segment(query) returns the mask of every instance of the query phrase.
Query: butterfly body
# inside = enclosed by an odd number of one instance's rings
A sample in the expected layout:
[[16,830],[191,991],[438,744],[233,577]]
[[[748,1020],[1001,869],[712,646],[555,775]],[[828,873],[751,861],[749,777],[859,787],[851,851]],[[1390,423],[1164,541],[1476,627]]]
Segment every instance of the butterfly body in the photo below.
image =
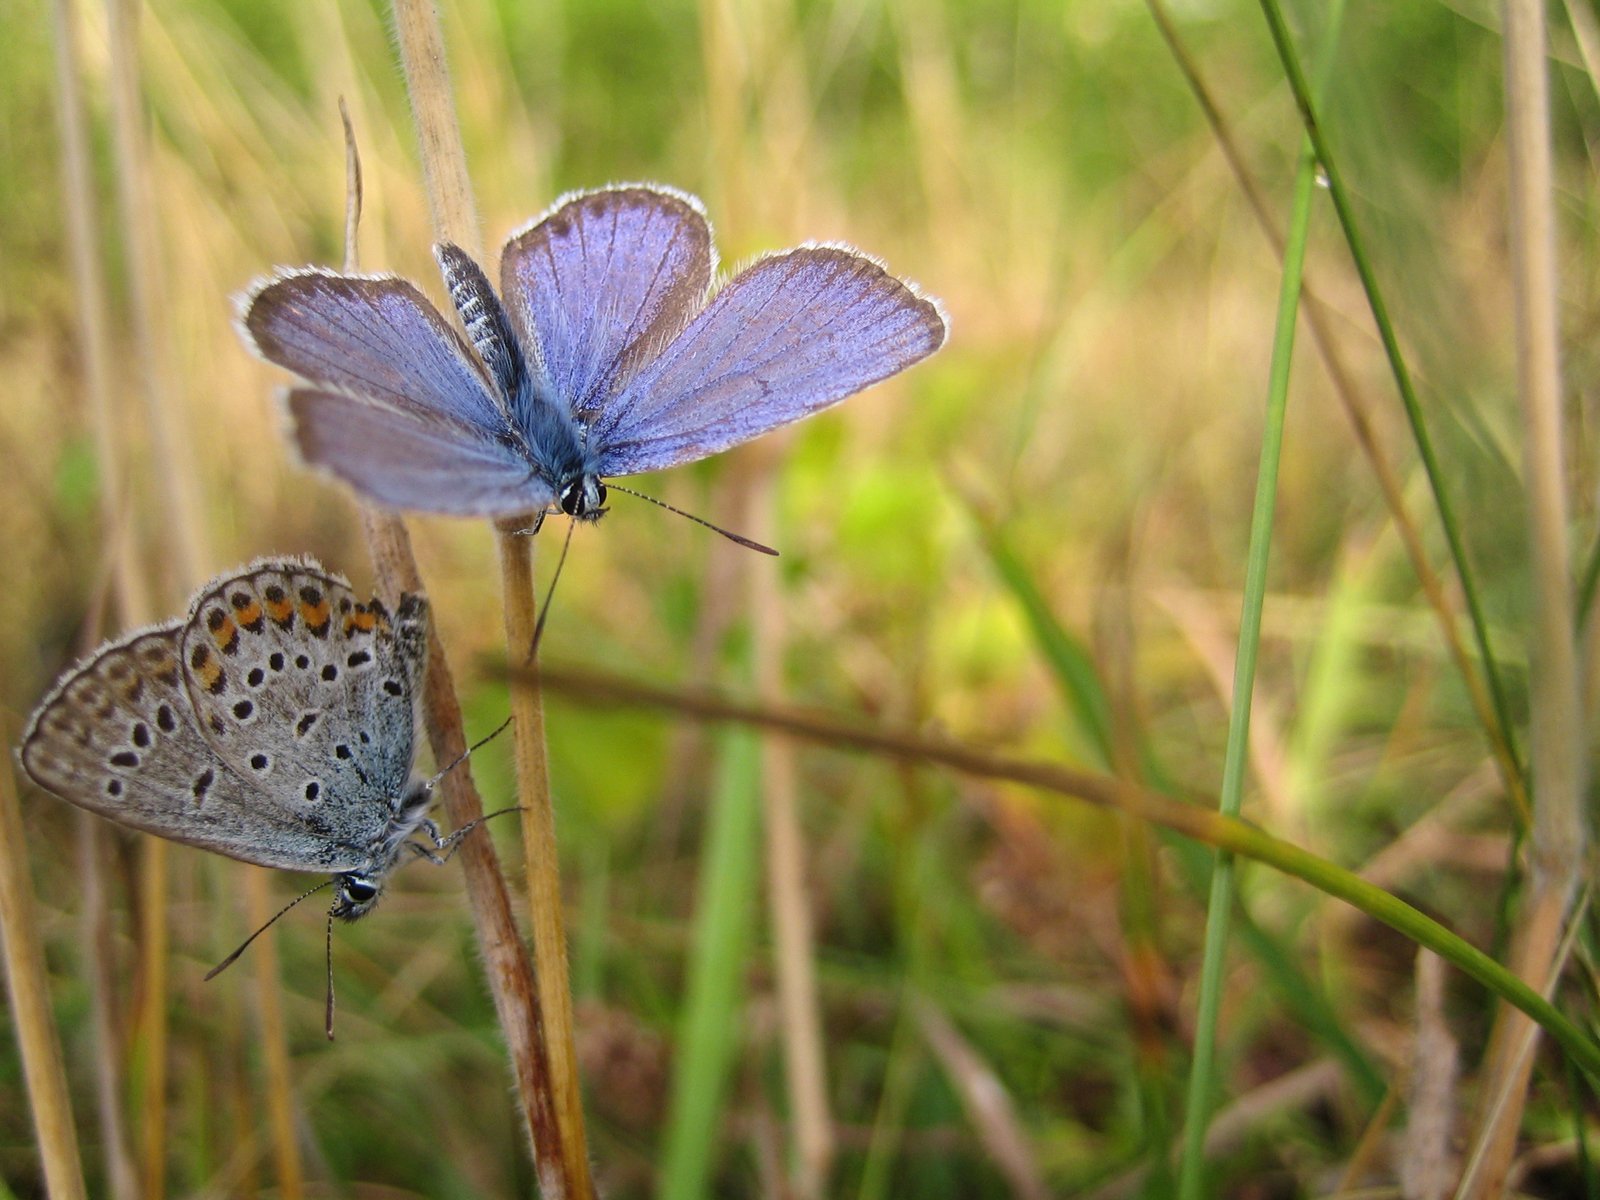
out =
[[345,581],[305,559],[263,560],[210,582],[192,601],[187,617],[145,629],[108,644],[65,674],[34,712],[18,752],[23,769],[46,790],[123,825],[263,866],[334,874],[336,916],[354,920],[372,908],[386,878],[419,831],[440,842],[427,816],[430,784],[414,775],[414,701],[425,667],[428,609],[423,596],[404,595],[392,615],[378,599],[361,603]]
[[575,194],[509,240],[502,252],[499,293],[471,257],[449,243],[435,249],[448,292],[467,336],[464,341],[413,285],[398,278],[299,269],[263,282],[244,299],[241,326],[258,354],[308,380],[287,398],[295,439],[302,456],[388,507],[499,517],[553,511],[590,521],[605,512],[606,479],[695,461],[820,410],[928,356],[944,342],[945,324],[938,305],[848,246],[809,245],[759,259],[712,296],[715,255],[702,206],[686,194],[654,185],[631,185]]

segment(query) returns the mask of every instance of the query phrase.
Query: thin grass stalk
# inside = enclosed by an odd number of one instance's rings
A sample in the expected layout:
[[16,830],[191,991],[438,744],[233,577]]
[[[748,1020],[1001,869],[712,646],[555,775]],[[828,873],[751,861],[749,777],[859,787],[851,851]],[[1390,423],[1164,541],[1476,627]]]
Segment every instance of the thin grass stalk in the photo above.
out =
[[[161,523],[165,559],[176,575],[196,582],[203,570],[193,518],[199,507],[185,485],[193,479],[181,466],[193,460],[166,401],[167,386],[158,349],[157,314],[161,303],[161,269],[150,190],[148,149],[138,63],[138,0],[107,0],[111,79],[110,93],[118,212],[127,264],[129,316],[137,366],[136,379],[144,398],[150,432],[152,460],[164,465],[156,474],[166,518]],[[168,906],[169,847],[164,840],[146,834],[141,841],[138,1045],[141,1193],[148,1200],[158,1200],[165,1194],[167,1135],[167,1052],[170,936]]]
[[124,230],[128,288],[128,312],[137,366],[137,381],[147,407],[152,461],[161,465],[154,473],[162,508],[160,525],[167,560],[190,586],[205,577],[208,562],[198,516],[202,509],[197,478],[191,466],[196,460],[185,425],[172,402],[174,391],[161,348],[160,314],[167,312],[165,274],[160,249],[159,226],[152,194],[150,154],[140,74],[138,34],[140,0],[107,0],[111,79],[111,108],[116,169],[118,218]]
[[[514,1036],[523,1053],[517,1060],[541,1184],[546,1196],[588,1198],[592,1193],[576,1056],[558,855],[549,787],[542,703],[538,685],[524,681],[511,688],[516,764],[537,984],[531,975],[515,981],[515,990],[535,1006],[528,1036]],[[392,9],[416,127],[435,232],[481,258],[481,237],[451,92],[437,10],[426,0],[396,0]],[[513,532],[520,524],[497,529],[507,646],[513,662],[529,662],[536,620],[530,539]]]
[[[807,847],[798,812],[797,760],[794,745],[778,737],[762,741],[760,779],[763,795],[768,899],[794,1155],[794,1191],[803,1200],[825,1196],[835,1147],[827,1090],[827,1075],[816,976],[811,910],[806,880]],[[750,608],[754,622],[753,651],[757,693],[764,700],[777,701],[783,694],[784,615],[778,559],[762,555],[750,562]],[[753,495],[751,536],[770,545],[773,541],[772,489],[758,485]]]
[[267,1111],[270,1145],[278,1193],[285,1200],[300,1200],[305,1191],[303,1166],[294,1127],[293,1078],[291,1073],[281,995],[281,972],[274,929],[267,928],[277,908],[270,889],[271,871],[242,865],[239,869],[245,873],[245,908],[250,928],[263,931],[252,944],[253,968],[257,983],[254,998],[261,1039],[263,1100]]
[[903,1143],[906,1114],[910,1107],[920,1069],[926,1057],[923,1045],[910,1012],[909,991],[906,987],[899,996],[894,1028],[887,1051],[887,1061],[882,1071],[882,1082],[866,1148],[855,1200],[882,1200],[893,1195],[893,1167]]
[[1325,895],[1342,901],[1434,952],[1538,1021],[1582,1068],[1600,1081],[1600,1044],[1503,965],[1399,898],[1350,871],[1244,821],[1208,808],[1203,797],[1188,804],[1104,774],[1049,763],[988,754],[958,743],[927,738],[903,731],[887,731],[798,709],[743,704],[704,692],[656,687],[607,673],[541,665],[537,672],[543,687],[586,704],[664,709],[691,719],[745,724],[840,749],[855,749],[915,765],[940,766],[977,778],[1009,782],[1082,801],[1106,810],[1126,812],[1185,837],[1266,865],[1310,884]]
[[[1456,1194],[1460,1198],[1499,1196],[1505,1192],[1511,1167],[1509,1155],[1501,1162],[1501,1139],[1495,1135],[1509,1124],[1513,1151],[1540,1030],[1534,1022],[1504,1022],[1491,1035],[1491,1055],[1497,1052],[1504,1057],[1487,1080],[1480,1099],[1480,1134],[1473,1140]],[[1543,995],[1553,996],[1583,926],[1584,912],[1588,903],[1587,890],[1574,907],[1573,917],[1556,949],[1543,988]],[[1515,1111],[1515,1116],[1506,1115],[1508,1109]]]
[[[1509,733],[1501,724],[1479,668],[1461,638],[1456,610],[1439,576],[1429,561],[1422,536],[1408,509],[1402,485],[1377,438],[1363,394],[1343,356],[1333,329],[1335,322],[1308,276],[1302,286],[1302,317],[1357,442],[1369,464],[1423,594],[1435,614],[1449,654],[1466,689],[1474,714],[1488,739],[1505,786],[1520,820],[1527,817],[1526,787]],[[1146,0],[1157,26],[1196,99],[1256,221],[1282,262],[1285,243],[1263,191],[1246,162],[1231,129],[1174,26],[1162,0]],[[1600,570],[1600,550],[1597,546],[1596,567]]]
[[[1524,468],[1534,605],[1530,658],[1530,718],[1533,773],[1538,782],[1531,834],[1530,885],[1511,958],[1518,977],[1542,984],[1554,965],[1567,912],[1580,877],[1588,832],[1583,810],[1585,761],[1571,594],[1559,343],[1558,292],[1544,12],[1537,0],[1507,0],[1502,10],[1506,79],[1511,253],[1520,401],[1524,428]],[[1499,1098],[1497,1106],[1480,1116],[1481,1171],[1461,1193],[1468,1198],[1500,1194],[1515,1148],[1534,1056],[1519,1050],[1534,1032],[1524,1016],[1502,1009],[1490,1040],[1485,1090]]]
[[1037,1157],[1012,1097],[1001,1078],[944,1012],[925,996],[917,995],[911,999],[911,1012],[921,1034],[958,1095],[971,1123],[997,1171],[1005,1178],[1013,1194],[1023,1200],[1047,1200],[1052,1194],[1044,1179]]
[[[1312,94],[1276,0],[1261,0],[1263,13],[1310,140],[1388,360],[1437,509],[1473,629],[1482,668],[1489,689],[1501,741],[1513,756],[1517,753],[1509,705],[1490,642],[1487,621],[1467,556],[1459,522],[1445,484],[1444,474],[1423,419],[1420,403],[1356,219],[1348,190],[1316,115]],[[1513,757],[1517,775],[1521,775],[1520,762]]]
[[115,986],[109,899],[105,885],[105,832],[99,816],[80,811],[76,818],[82,913],[80,924],[82,970],[87,984],[101,1161],[106,1185],[113,1200],[138,1200],[138,1176],[129,1147],[126,1123],[122,1107],[124,1102],[123,1053],[112,1008]]
[[[792,179],[809,164],[809,130],[803,123],[814,109],[803,79],[788,58],[796,44],[792,12],[785,6],[743,6],[716,0],[700,2],[701,54],[712,157],[728,228],[744,228],[757,205],[770,214],[771,203],[794,205],[790,194],[771,192],[771,181]],[[816,976],[809,893],[805,885],[806,847],[801,829],[795,748],[776,738],[762,741],[760,779],[767,870],[766,883],[788,1107],[791,1183],[800,1200],[824,1196],[835,1150]],[[744,598],[751,625],[751,657],[757,693],[771,702],[782,698],[786,628],[780,567],[774,558],[739,562],[750,586]],[[741,447],[731,456],[740,521],[761,541],[773,543],[774,472],[790,439],[780,436],[761,445]],[[717,547],[708,563],[709,573],[728,560],[727,547]],[[764,181],[767,199],[757,202],[751,180]]]
[[[1225,816],[1236,817],[1241,810],[1248,751],[1249,727],[1273,525],[1278,473],[1299,304],[1301,276],[1316,178],[1315,163],[1307,149],[1302,154],[1295,187],[1269,376],[1267,409],[1252,517],[1219,810]],[[1219,851],[1211,878],[1194,1047],[1185,1103],[1184,1147],[1179,1167],[1179,1198],[1195,1200],[1201,1195],[1205,1157],[1205,1137],[1215,1085],[1215,1046],[1232,909],[1235,865],[1231,853]]]
[[79,1200],[86,1195],[76,1131],[57,1032],[50,1006],[48,981],[26,854],[27,843],[19,810],[14,769],[8,764],[0,772],[0,943],[3,947],[12,1017],[22,1061],[43,1175],[51,1200]]
[[[54,63],[64,216],[77,322],[77,345],[85,366],[85,391],[94,438],[101,524],[106,540],[114,605],[119,625],[126,629],[149,619],[149,590],[135,552],[120,445],[111,361],[109,298],[103,271],[81,75],[77,25],[72,0],[53,0]],[[113,974],[110,962],[108,896],[102,883],[101,834],[98,818],[80,812],[77,823],[82,879],[82,958],[88,987],[101,1152],[107,1186],[115,1200],[133,1200],[137,1193],[137,1179],[129,1149],[123,1111],[122,1059],[111,1014]]]

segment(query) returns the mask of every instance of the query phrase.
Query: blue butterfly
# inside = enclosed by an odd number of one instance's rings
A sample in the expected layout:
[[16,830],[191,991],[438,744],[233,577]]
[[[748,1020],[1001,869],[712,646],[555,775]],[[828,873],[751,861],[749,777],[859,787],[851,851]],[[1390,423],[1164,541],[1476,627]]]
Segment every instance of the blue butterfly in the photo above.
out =
[[558,510],[579,520],[595,520],[605,511],[606,479],[693,462],[816,412],[929,356],[943,344],[947,328],[940,306],[857,250],[814,243],[761,258],[711,296],[716,260],[704,207],[691,195],[656,185],[626,185],[573,194],[509,240],[502,251],[500,296],[474,261],[458,247],[443,242],[434,250],[470,348],[412,282],[310,269],[283,272],[257,286],[242,300],[242,328],[259,355],[310,382],[287,395],[294,438],[304,459],[333,473],[368,498],[388,507],[490,517]]

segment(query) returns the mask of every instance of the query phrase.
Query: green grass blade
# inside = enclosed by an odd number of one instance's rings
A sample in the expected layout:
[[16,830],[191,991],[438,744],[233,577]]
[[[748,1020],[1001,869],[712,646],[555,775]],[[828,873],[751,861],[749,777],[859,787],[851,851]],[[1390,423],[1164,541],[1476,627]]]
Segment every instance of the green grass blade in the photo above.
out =
[[1318,162],[1381,339],[1432,492],[1469,615],[1499,727],[1497,733],[1514,773],[1523,774],[1507,698],[1492,650],[1485,613],[1467,558],[1461,527],[1446,488],[1442,469],[1423,419],[1421,407],[1363,239],[1357,227],[1349,194],[1316,115],[1312,95],[1276,0],[1261,0],[1263,12]]
[[723,740],[717,781],[708,815],[692,946],[662,1163],[660,1196],[665,1200],[695,1200],[708,1194],[708,1184],[729,1074],[741,1037],[740,1007],[745,967],[756,905],[756,868],[760,861],[759,746],[753,732],[732,729]]
[[[1267,414],[1254,501],[1219,809],[1225,816],[1237,816],[1242,806],[1250,716],[1274,518],[1277,484],[1305,252],[1315,180],[1315,163],[1308,152],[1303,157],[1297,177],[1287,241],[1269,380]],[[1204,1143],[1214,1083],[1216,1031],[1233,900],[1235,866],[1232,854],[1220,851],[1211,878],[1194,1050],[1185,1106],[1184,1142],[1179,1171],[1179,1195],[1182,1200],[1197,1200],[1201,1193],[1204,1163]]]
[[980,518],[979,527],[987,552],[1000,577],[1020,605],[1069,710],[1098,753],[1100,766],[1109,766],[1112,761],[1111,721],[1109,705],[1094,663],[1087,650],[1061,626],[1033,575],[995,527]]
[[[1000,529],[975,514],[985,547],[1000,577],[1022,608],[1040,650],[1079,726],[1109,752],[1109,703],[1094,660],[1082,642],[1061,625],[1029,569]],[[1241,942],[1266,972],[1298,1023],[1339,1059],[1367,1106],[1376,1106],[1387,1088],[1383,1074],[1344,1028],[1323,989],[1315,985],[1241,904],[1235,906],[1234,917]],[[1182,837],[1167,836],[1163,842],[1176,853],[1186,882],[1196,896],[1206,893],[1213,863],[1206,849]],[[1142,773],[1157,791],[1173,794],[1178,791],[1165,768],[1143,739],[1136,748]]]
[[[1306,137],[1301,154],[1283,257],[1283,269],[1269,378],[1267,410],[1252,517],[1219,810],[1225,816],[1236,817],[1241,810],[1253,692],[1275,512],[1278,475],[1317,166],[1313,143]],[[1202,1193],[1205,1159],[1205,1139],[1215,1083],[1217,1026],[1234,897],[1234,858],[1219,850],[1211,877],[1193,1057],[1186,1095],[1183,1147],[1179,1168],[1180,1200],[1197,1200]],[[1318,84],[1325,83],[1342,14],[1342,3],[1329,12],[1330,37],[1325,47]]]

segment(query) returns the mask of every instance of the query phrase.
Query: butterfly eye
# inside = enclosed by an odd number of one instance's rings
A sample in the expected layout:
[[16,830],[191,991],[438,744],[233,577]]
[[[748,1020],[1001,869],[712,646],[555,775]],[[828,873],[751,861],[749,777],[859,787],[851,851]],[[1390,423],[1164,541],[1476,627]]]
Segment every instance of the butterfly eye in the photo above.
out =
[[561,490],[559,498],[560,507],[566,515],[575,517],[580,515],[584,499],[583,479],[574,479],[565,485]]
[[367,879],[360,877],[346,877],[343,882],[343,892],[346,899],[355,904],[365,904],[377,897],[379,889],[374,883]]
[[562,487],[559,496],[560,507],[566,515],[579,519],[596,519],[606,499],[607,489],[593,474],[587,474],[571,480]]

